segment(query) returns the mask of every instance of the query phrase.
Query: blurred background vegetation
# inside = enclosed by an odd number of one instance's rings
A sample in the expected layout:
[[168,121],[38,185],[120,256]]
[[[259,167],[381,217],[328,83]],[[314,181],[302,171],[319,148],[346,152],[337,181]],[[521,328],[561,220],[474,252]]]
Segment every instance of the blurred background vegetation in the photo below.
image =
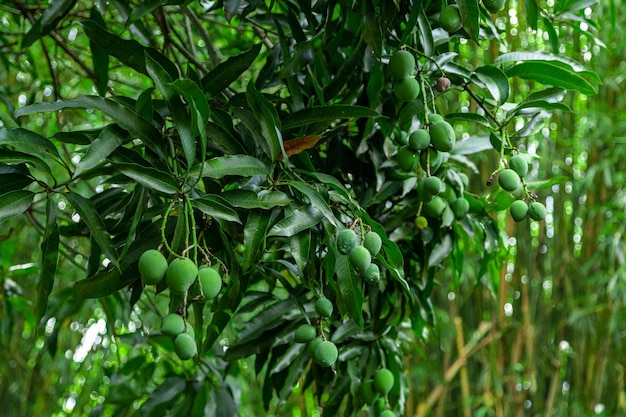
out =
[[[564,181],[542,192],[550,214],[544,223],[513,223],[505,215],[500,219],[510,236],[510,251],[497,282],[477,282],[478,267],[468,255],[464,275],[459,282],[442,272],[433,299],[439,322],[419,351],[407,351],[405,359],[411,388],[406,416],[582,416],[626,416],[626,385],[624,375],[626,356],[626,97],[623,93],[626,62],[625,12],[622,1],[577,1],[598,25],[592,38],[571,20],[557,29],[572,40],[554,52],[542,30],[517,31],[526,25],[523,1],[507,1],[509,13],[501,13],[496,24],[514,47],[561,53],[580,61],[599,74],[603,83],[597,96],[568,95],[573,114],[558,113],[540,129],[540,139],[522,145],[530,149],[541,148],[543,157],[532,164],[539,177],[564,177]],[[75,304],[68,291],[57,293],[48,308],[63,324],[47,323],[45,334],[39,334],[31,306],[36,297],[38,249],[39,234],[22,222],[37,222],[33,216],[0,224],[0,410],[15,410],[15,416],[38,415],[56,416],[98,414],[98,406],[112,385],[128,396],[118,401],[142,401],[154,386],[160,371],[147,345],[145,351],[128,348],[142,338],[138,331],[154,321],[139,302],[132,312],[113,312],[129,304],[107,298]],[[16,6],[11,2],[0,5],[0,106],[1,112],[54,95],[54,99],[94,93],[87,47],[83,56],[69,54],[65,43],[82,42],[78,27],[70,23],[26,54],[15,53],[20,29],[12,19]],[[238,385],[241,416],[264,416],[260,394],[247,361],[241,361]],[[228,48],[228,55],[255,35],[252,29],[215,20],[212,54],[219,60],[220,48]],[[306,392],[292,397],[292,403],[274,405],[272,416],[314,416],[313,401]],[[462,42],[456,47],[467,62],[490,62],[497,54],[497,44]],[[52,132],[90,122],[81,115],[81,119],[31,118],[37,129]],[[144,88],[133,74],[113,71],[109,88],[129,94]],[[67,248],[58,271],[76,271],[69,265],[81,256],[79,248]],[[462,94],[447,96],[449,111],[458,111],[471,102]],[[112,369],[123,363],[130,378],[109,378]],[[484,159],[484,176],[473,179],[485,183],[495,161]],[[107,317],[131,316],[127,323],[111,323]],[[520,96],[530,87],[521,82],[514,86]],[[79,277],[61,274],[58,280],[76,281]],[[194,23],[190,15],[180,26]],[[137,381],[137,368],[144,379]],[[50,68],[58,75],[51,79]],[[156,296],[151,302],[162,303]]]

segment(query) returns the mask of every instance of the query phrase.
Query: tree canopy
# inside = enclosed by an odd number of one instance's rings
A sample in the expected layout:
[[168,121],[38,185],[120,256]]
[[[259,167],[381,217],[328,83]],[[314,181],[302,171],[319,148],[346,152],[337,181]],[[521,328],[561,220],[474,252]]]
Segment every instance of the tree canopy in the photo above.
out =
[[[480,288],[486,296],[499,297],[513,246],[529,244],[555,212],[547,194],[568,178],[538,169],[541,157],[548,158],[555,118],[581,113],[572,98],[596,95],[602,82],[583,56],[564,48],[571,38],[601,47],[590,2],[507,2],[490,0],[424,1],[122,1],[55,0],[48,3],[15,1],[0,6],[0,17],[8,29],[1,34],[3,107],[0,113],[0,211],[2,256],[2,347],[17,337],[28,353],[0,365],[5,376],[35,367],[27,381],[11,377],[0,395],[11,414],[184,416],[285,415],[319,409],[322,415],[415,415],[433,404],[419,400],[410,358],[428,362],[427,346],[446,335],[438,321],[437,298],[462,287]],[[536,232],[527,241],[512,245],[512,223]],[[492,317],[483,317],[473,331],[478,339],[493,331]]]

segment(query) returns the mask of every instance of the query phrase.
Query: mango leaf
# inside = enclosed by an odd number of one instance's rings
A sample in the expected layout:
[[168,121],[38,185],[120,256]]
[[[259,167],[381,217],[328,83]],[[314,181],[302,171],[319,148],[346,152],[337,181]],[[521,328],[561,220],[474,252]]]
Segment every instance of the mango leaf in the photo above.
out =
[[231,57],[204,76],[201,81],[201,89],[212,96],[216,95],[225,89],[233,82],[239,79],[244,72],[248,70],[258,55],[263,44],[259,43],[244,53],[236,56]]
[[[284,142],[284,146],[285,152],[288,157],[298,154],[306,150],[314,147],[324,136],[318,135],[310,135],[302,137],[289,140]],[[282,154],[278,156],[278,161],[283,160],[283,156]]]
[[364,297],[363,296],[362,280],[357,276],[347,256],[336,254],[335,272],[337,276],[337,283],[340,294],[348,314],[354,321],[358,325],[361,330],[363,330],[364,321],[362,311]]
[[88,170],[104,162],[108,156],[120,146],[121,146],[128,135],[128,132],[116,125],[109,125],[104,129],[96,139],[92,142],[84,156],[77,165],[76,169],[74,173],[74,177],[78,176],[83,172]]
[[380,19],[370,7],[367,11],[364,17],[365,23],[363,35],[365,41],[370,47],[374,53],[376,57],[381,57],[383,48],[383,32],[380,26]]
[[[108,75],[109,59],[108,53],[99,45],[90,39],[89,44],[95,78],[96,88],[100,96],[105,96],[107,92],[107,86],[109,79]],[[95,5],[90,10],[89,18],[102,27],[106,27],[106,24],[102,16]]]
[[564,67],[543,61],[537,61],[535,62],[523,62],[514,66],[506,71],[509,77],[518,76],[521,78],[536,81],[540,83],[577,91],[584,94],[591,95],[596,94],[596,89],[587,80],[576,73],[563,68]]
[[508,113],[512,115],[518,114],[524,109],[532,109],[555,110],[559,110],[567,112],[572,112],[571,108],[569,108],[566,104],[562,103],[555,102],[551,102],[544,100],[531,100],[529,101],[524,101],[517,106]]
[[263,162],[256,158],[248,155],[226,155],[228,156],[217,157],[210,159],[203,164],[194,166],[190,171],[190,175],[219,179],[229,175],[249,177],[259,175],[268,175],[269,169]]
[[196,155],[195,136],[191,124],[190,116],[184,103],[178,94],[177,90],[172,87],[173,78],[167,72],[152,55],[152,51],[145,50],[146,70],[165,99],[168,109],[174,120],[175,127],[179,135],[185,157],[189,167],[194,164]]
[[284,319],[287,313],[295,309],[294,301],[289,298],[287,299],[278,301],[268,305],[264,305],[258,314],[246,322],[242,329],[238,332],[236,344],[243,344],[261,338],[264,332],[270,329],[284,325]]
[[488,119],[484,116],[480,114],[474,113],[464,113],[450,113],[445,116],[445,119],[450,122],[463,121],[477,123],[481,125],[486,127],[490,127],[491,125]]
[[325,123],[329,125],[339,119],[375,118],[381,116],[379,113],[367,107],[352,105],[330,105],[326,106],[311,107],[292,113],[285,117],[282,121],[282,127],[284,131],[304,126],[315,123]]
[[[432,28],[428,19],[428,17],[425,13],[421,2],[419,5],[419,11],[418,21],[419,29],[418,31],[420,43],[422,47],[424,54],[429,57],[433,55],[435,48],[434,40],[432,32]],[[413,36],[411,33],[407,33],[407,36]],[[407,38],[404,43],[408,43],[408,37]],[[416,5],[412,8],[414,9],[418,6]]]
[[[209,141],[207,145],[224,153],[229,154],[244,154],[245,150],[232,133],[218,124],[211,122],[207,122],[207,133]],[[213,113],[214,116],[215,111]]]
[[148,75],[145,58],[146,51],[149,51],[151,56],[167,73],[172,79],[179,78],[178,70],[173,63],[156,49],[151,47],[146,47],[134,40],[125,40],[116,35],[111,33],[94,21],[87,20],[79,23],[83,28],[88,38],[111,56],[113,56],[127,66],[144,75]]
[[201,155],[205,155],[207,143],[207,133],[206,128],[210,113],[210,109],[206,98],[203,92],[195,82],[189,79],[179,79],[171,83],[171,87],[179,93],[184,98],[188,105],[192,119],[191,125],[195,135],[200,136],[200,145]]
[[286,194],[280,191],[273,191],[265,190],[258,193],[250,190],[238,189],[224,191],[219,195],[231,205],[235,207],[247,209],[253,209],[257,208],[264,209],[270,209],[281,206],[285,206],[291,203],[291,198]]
[[55,180],[54,176],[50,167],[44,160],[36,156],[29,153],[8,150],[4,148],[0,154],[0,162],[11,163],[15,164],[24,163],[28,164],[37,169],[45,174],[50,184],[54,184]]
[[244,241],[245,251],[243,255],[242,268],[245,273],[254,263],[258,262],[258,258],[265,250],[265,241],[267,232],[271,225],[273,220],[273,217],[271,212],[260,210],[253,210],[249,212],[245,227],[244,228]]
[[41,19],[37,21],[25,36],[22,41],[22,48],[27,48],[40,38],[46,35],[57,26],[58,23],[66,16],[76,3],[76,0],[53,0],[49,7],[45,9]]
[[80,216],[81,221],[85,223],[91,234],[91,236],[101,249],[103,253],[114,266],[119,267],[117,254],[109,233],[106,229],[103,221],[92,202],[80,195],[73,192],[67,192],[64,196]]
[[323,199],[319,192],[309,185],[303,182],[297,181],[291,181],[286,184],[296,189],[306,196],[310,203],[325,216],[327,220],[336,227],[337,227],[339,223],[327,202]]
[[215,218],[221,219],[227,221],[241,224],[241,220],[235,211],[230,207],[225,199],[216,195],[205,195],[205,196],[191,200],[191,205],[205,214]]
[[[159,130],[147,120],[132,109],[116,102],[110,98],[106,98],[95,96],[83,96],[70,100],[53,102],[53,103],[42,102],[20,108],[15,111],[16,117],[27,115],[40,112],[55,112],[67,108],[85,108],[83,109],[95,108],[100,110],[110,117],[124,129],[139,138],[160,158],[165,159],[165,155],[162,149],[162,136]],[[2,134],[2,130],[0,130],[0,139]]]
[[513,62],[538,61],[559,62],[566,64],[575,72],[582,72],[586,70],[586,68],[576,61],[568,57],[562,55],[552,54],[541,52],[511,52],[499,56],[494,60],[494,64],[508,63]]
[[508,100],[509,94],[509,83],[506,74],[500,69],[491,65],[487,65],[475,69],[475,74],[479,81],[474,80],[477,85],[481,85],[489,91],[491,95],[498,104],[503,104]]
[[246,91],[246,99],[260,127],[262,136],[265,140],[266,145],[264,149],[272,161],[276,161],[281,153],[285,156],[285,151],[283,145],[280,123],[276,110],[272,104],[255,88],[254,84],[251,80],[248,84]]
[[46,312],[48,304],[48,300],[53,288],[55,274],[57,267],[59,251],[59,228],[57,223],[56,206],[54,201],[48,196],[46,211],[46,222],[43,242],[41,245],[41,265],[38,283],[37,284],[37,298],[35,310],[36,321],[39,323]]
[[138,271],[134,271],[130,274],[126,270],[124,274],[117,268],[112,268],[99,273],[93,277],[78,281],[72,286],[72,292],[74,296],[80,299],[93,299],[105,297],[118,291],[126,287],[140,277]]
[[34,132],[21,128],[17,128],[15,129],[0,129],[0,145],[8,145],[13,146],[16,150],[29,153],[40,154],[48,154],[55,157],[59,157],[58,151],[50,141]]
[[318,209],[310,205],[303,205],[274,225],[267,236],[283,236],[288,237],[293,236],[304,230],[312,228],[319,223],[324,216]]
[[35,193],[28,190],[14,190],[1,195],[0,196],[0,222],[21,214],[29,208],[33,200]]
[[459,6],[459,10],[463,27],[467,32],[472,40],[477,41],[480,27],[479,25],[480,11],[478,4],[478,0],[457,0],[457,5]]
[[155,168],[143,166],[138,164],[125,163],[121,162],[114,162],[114,166],[124,175],[136,181],[146,187],[163,193],[172,195],[178,193],[178,185],[176,179],[169,174]]
[[528,24],[532,30],[537,30],[538,26],[538,9],[537,0],[524,0],[524,8],[526,11],[526,16]]
[[186,380],[178,376],[170,376],[160,385],[154,390],[142,405],[139,411],[142,416],[151,417],[160,415],[164,415],[171,406],[172,402],[175,401],[176,397],[184,391],[186,386]]

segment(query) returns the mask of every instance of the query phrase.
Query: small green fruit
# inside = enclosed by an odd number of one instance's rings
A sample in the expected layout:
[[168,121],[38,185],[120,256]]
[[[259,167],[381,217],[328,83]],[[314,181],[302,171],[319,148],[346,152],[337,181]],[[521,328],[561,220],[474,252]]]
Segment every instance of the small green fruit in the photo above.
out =
[[450,204],[457,200],[457,195],[455,190],[452,186],[448,185],[445,185],[442,192],[439,195],[441,196]]
[[316,337],[317,333],[315,327],[311,325],[307,324],[303,324],[297,328],[294,336],[294,340],[299,343],[307,343],[312,341]]
[[527,217],[529,209],[528,205],[525,201],[521,200],[515,200],[510,207],[510,213],[512,218],[515,222],[519,222],[523,221]]
[[164,277],[168,267],[167,261],[163,254],[157,250],[151,249],[144,252],[140,257],[138,263],[138,269],[142,280],[145,285],[157,285]]
[[380,279],[380,270],[377,264],[371,263],[364,273],[363,277],[367,283],[373,284],[377,283]]
[[433,176],[428,176],[423,181],[423,190],[426,195],[434,196],[440,194],[443,188],[443,184],[439,177]]
[[431,140],[429,132],[424,129],[420,129],[411,133],[408,140],[408,144],[412,150],[417,151],[421,151],[427,148],[430,144]]
[[314,352],[314,360],[322,366],[329,367],[333,365],[336,361],[338,357],[338,351],[336,345],[330,341],[326,340],[319,343]]
[[361,274],[365,272],[371,263],[371,255],[369,251],[363,246],[355,246],[348,255],[350,263],[353,267],[357,273]]
[[393,78],[397,80],[402,80],[408,77],[415,68],[415,59],[413,55],[409,51],[405,50],[401,50],[395,52],[390,59],[388,65],[389,75]]
[[370,231],[365,234],[363,245],[370,253],[372,257],[376,256],[380,251],[382,247],[382,240],[380,236],[377,232]]
[[429,122],[432,124],[445,120],[443,116],[439,114],[434,113],[428,115]]
[[446,205],[445,201],[439,196],[435,196],[431,201],[424,203],[423,208],[423,213],[429,217],[438,218],[442,215]]
[[529,204],[528,215],[532,220],[538,221],[543,220],[546,216],[547,212],[546,211],[546,207],[541,203],[536,201]]
[[219,273],[215,269],[211,268],[203,268],[198,271],[198,278],[200,282],[204,296],[208,299],[214,299],[219,293],[222,287],[222,279]]
[[333,311],[333,305],[331,301],[326,298],[319,298],[315,303],[315,311],[322,317],[327,318],[331,316]]
[[406,145],[399,148],[396,157],[400,169],[407,172],[412,171],[417,167],[418,157],[416,153],[407,145]]
[[502,10],[504,6],[505,0],[482,0],[483,4],[487,10],[491,13],[497,13]]
[[373,383],[374,388],[376,392],[383,396],[388,394],[391,390],[394,384],[394,377],[392,372],[389,369],[383,368],[377,371],[374,376]]
[[509,168],[513,169],[522,179],[526,176],[528,172],[528,163],[525,158],[521,155],[518,154],[511,157],[509,161]]
[[392,411],[388,409],[381,411],[380,417],[396,417],[395,413]]
[[456,219],[459,220],[465,217],[469,211],[470,207],[469,201],[462,196],[454,201],[451,205],[451,209]]
[[161,332],[165,335],[173,337],[177,336],[185,331],[185,322],[182,316],[173,313],[167,315],[162,319],[161,324]]
[[352,249],[356,246],[357,240],[357,236],[355,232],[351,229],[342,229],[337,235],[336,242],[339,253],[343,255],[348,255]]
[[417,98],[420,92],[420,87],[419,82],[414,78],[410,77],[404,79],[400,81],[396,81],[393,88],[395,96],[400,100],[406,102],[414,100]]
[[461,29],[462,25],[461,18],[459,12],[457,8],[452,6],[446,6],[441,12],[439,20],[440,26],[449,33],[454,33]]
[[182,333],[175,337],[174,344],[174,350],[178,357],[182,360],[187,360],[193,358],[197,353],[197,346],[193,337],[188,333]]
[[429,131],[431,139],[431,143],[433,147],[439,151],[444,152],[449,152],[454,147],[456,140],[455,132],[451,124],[445,121],[439,121],[431,125]]
[[311,341],[308,346],[308,350],[309,354],[313,357],[315,351],[318,346],[323,340],[321,337],[317,337]]
[[166,281],[168,286],[172,292],[179,294],[186,292],[196,279],[198,272],[198,270],[194,262],[188,258],[175,258],[170,264],[166,272]]
[[502,189],[509,192],[513,192],[520,187],[521,183],[520,177],[514,170],[510,169],[505,169],[501,171],[498,177],[498,183]]
[[417,216],[415,220],[415,227],[419,229],[420,230],[425,229],[427,226],[428,228],[428,220],[423,216]]
[[246,248],[244,244],[242,243],[238,243],[235,248],[235,249],[237,253],[241,254],[245,253]]

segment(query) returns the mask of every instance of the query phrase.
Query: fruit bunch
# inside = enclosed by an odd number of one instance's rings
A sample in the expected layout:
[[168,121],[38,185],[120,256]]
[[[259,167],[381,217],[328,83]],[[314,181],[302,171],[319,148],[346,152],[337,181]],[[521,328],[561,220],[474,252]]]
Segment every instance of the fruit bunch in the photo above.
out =
[[395,383],[395,380],[393,374],[389,369],[383,368],[377,370],[373,377],[364,381],[361,386],[363,397],[366,403],[375,407],[375,411],[378,412],[381,417],[392,417],[396,415],[391,410],[387,408],[387,396],[392,389]]
[[527,192],[524,179],[528,172],[528,162],[524,156],[520,154],[514,154],[508,161],[508,167],[500,171],[498,175],[498,185],[504,190],[514,195],[523,195],[524,198],[515,200],[512,204],[509,209],[511,216],[515,222],[520,222],[528,218],[537,221],[543,220],[546,215],[546,208],[541,202],[535,201],[533,194]]
[[420,82],[412,75],[415,69],[416,63],[415,59],[412,53],[406,50],[399,50],[392,55],[389,61],[388,68],[388,73],[394,81],[393,86],[393,90],[396,97],[400,100],[406,102],[414,100],[417,98],[420,92]]
[[[309,343],[308,352],[315,362],[324,367],[329,367],[334,365],[338,357],[338,351],[336,345],[331,341],[326,339],[323,335],[318,336],[316,327],[307,323],[299,326],[296,330],[294,336],[294,341],[298,343]],[[331,317],[334,309],[331,301],[324,297],[321,297],[314,303],[315,310],[321,319],[327,319]]]
[[380,235],[372,231],[365,232],[361,241],[354,230],[350,228],[342,229],[337,235],[336,240],[337,249],[340,254],[347,256],[350,264],[354,269],[356,273],[362,276],[366,282],[373,284],[378,282],[380,278],[380,269],[378,265],[372,262],[372,258],[378,255],[382,246],[382,240]]
[[[200,289],[201,296],[206,300],[212,300],[218,295],[222,287],[222,277],[216,269],[207,267],[198,268],[195,262],[186,257],[177,257],[168,263],[164,255],[156,249],[151,249],[144,252],[140,257],[138,263],[139,274],[144,285],[157,285],[165,279],[166,284],[170,291],[170,296],[177,296],[186,295],[193,284],[197,282]],[[197,346],[193,328],[180,313],[171,313],[164,316],[161,323],[161,333],[172,338],[174,347],[174,352],[182,360],[192,359],[197,353]],[[187,310],[183,307],[182,312]]]

